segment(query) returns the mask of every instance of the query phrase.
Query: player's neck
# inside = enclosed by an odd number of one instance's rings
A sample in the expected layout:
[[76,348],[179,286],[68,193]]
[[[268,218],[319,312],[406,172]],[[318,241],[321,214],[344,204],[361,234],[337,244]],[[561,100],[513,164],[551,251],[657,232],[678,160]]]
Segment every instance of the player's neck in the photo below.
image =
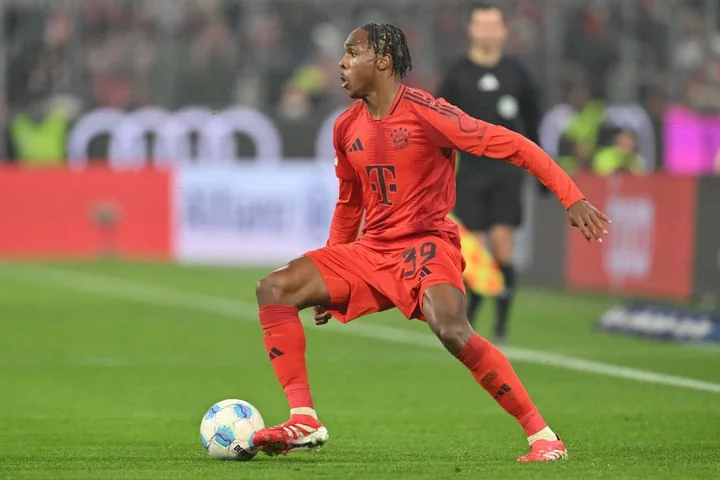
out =
[[366,97],[364,99],[368,112],[374,120],[379,120],[385,117],[394,103],[402,84],[394,80],[391,84],[384,85],[372,92]]
[[487,67],[492,67],[498,64],[502,56],[502,50],[498,48],[494,48],[472,47],[469,52],[469,59],[476,65]]

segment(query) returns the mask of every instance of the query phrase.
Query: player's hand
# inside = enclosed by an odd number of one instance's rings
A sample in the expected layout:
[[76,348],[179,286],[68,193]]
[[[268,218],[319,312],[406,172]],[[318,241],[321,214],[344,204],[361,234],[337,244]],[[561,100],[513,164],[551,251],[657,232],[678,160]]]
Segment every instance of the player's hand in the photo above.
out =
[[321,306],[315,306],[311,308],[311,309],[316,325],[323,325],[327,323],[333,316],[328,312],[327,312],[325,308]]
[[613,222],[605,215],[588,202],[584,200],[580,200],[571,205],[568,210],[568,215],[570,223],[573,227],[579,228],[581,232],[588,242],[592,242],[595,240],[602,244],[602,236],[608,234],[608,225]]

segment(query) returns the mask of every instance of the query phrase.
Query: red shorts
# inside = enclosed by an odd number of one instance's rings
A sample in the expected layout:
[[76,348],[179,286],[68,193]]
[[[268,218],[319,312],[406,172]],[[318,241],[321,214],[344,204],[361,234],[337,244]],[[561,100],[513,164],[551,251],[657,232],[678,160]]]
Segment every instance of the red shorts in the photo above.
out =
[[331,298],[328,311],[343,324],[362,316],[396,307],[409,319],[416,318],[424,320],[422,312],[422,300],[425,289],[434,285],[449,283],[465,293],[462,273],[465,265],[459,246],[437,236],[429,235],[379,247],[358,242],[318,249],[305,254],[316,266],[324,279]]

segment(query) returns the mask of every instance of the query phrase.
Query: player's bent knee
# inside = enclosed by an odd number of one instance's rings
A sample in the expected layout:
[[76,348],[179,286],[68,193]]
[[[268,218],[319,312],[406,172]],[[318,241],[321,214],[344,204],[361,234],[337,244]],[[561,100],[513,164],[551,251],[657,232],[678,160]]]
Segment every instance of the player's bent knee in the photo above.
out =
[[466,318],[463,316],[447,317],[431,326],[434,332],[441,342],[451,353],[456,354],[465,346],[472,336],[473,330]]
[[275,295],[276,287],[272,272],[271,274],[259,280],[256,285],[256,296],[257,300],[260,305],[267,304],[271,304],[275,302],[270,301]]
[[466,317],[463,294],[454,287],[447,285],[429,288],[424,298],[423,308],[427,323],[446,348],[455,355],[462,349],[472,336],[474,332]]
[[260,280],[256,286],[256,295],[259,305],[292,305],[292,297],[295,292],[287,275],[281,272],[273,272]]
[[259,281],[256,286],[256,295],[259,305],[287,305],[302,309],[314,305],[325,305],[330,299],[328,291],[323,279],[316,268],[309,259],[302,257],[291,262],[285,267],[271,273]]

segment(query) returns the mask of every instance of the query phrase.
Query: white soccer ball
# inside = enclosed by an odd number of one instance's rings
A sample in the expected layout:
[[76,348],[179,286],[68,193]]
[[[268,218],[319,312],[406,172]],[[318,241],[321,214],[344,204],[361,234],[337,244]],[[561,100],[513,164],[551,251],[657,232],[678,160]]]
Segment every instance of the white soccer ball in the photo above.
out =
[[255,433],[265,427],[264,421],[259,411],[250,403],[237,399],[227,399],[214,404],[204,415],[200,427],[201,439],[203,446],[210,455],[216,459],[246,461],[251,460],[258,452],[252,444],[252,439]]

